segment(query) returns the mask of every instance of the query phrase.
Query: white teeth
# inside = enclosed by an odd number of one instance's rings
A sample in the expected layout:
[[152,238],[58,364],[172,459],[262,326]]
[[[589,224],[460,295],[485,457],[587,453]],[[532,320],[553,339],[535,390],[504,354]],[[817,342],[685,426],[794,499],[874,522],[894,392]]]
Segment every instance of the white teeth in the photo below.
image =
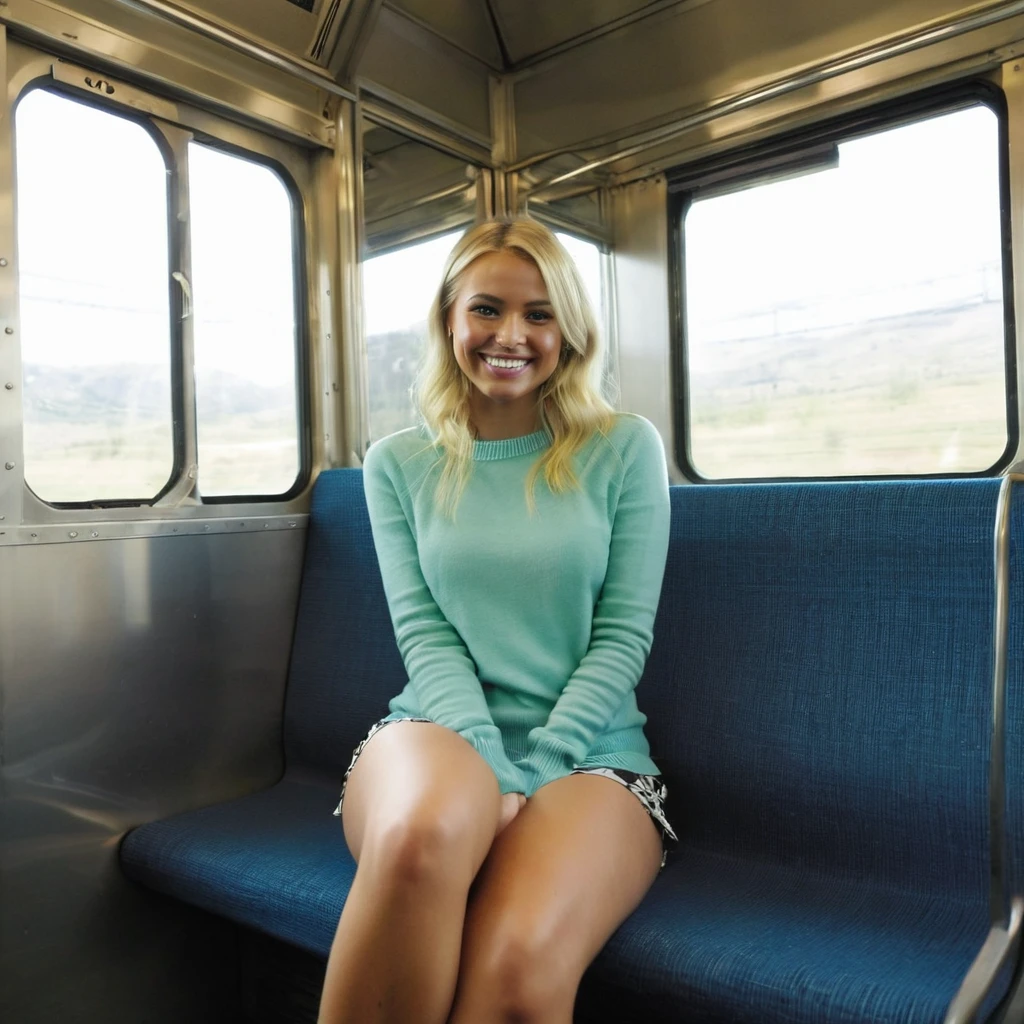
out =
[[502,368],[519,369],[523,367],[527,364],[528,360],[522,359],[514,359],[489,356],[483,356],[484,361],[497,368]]

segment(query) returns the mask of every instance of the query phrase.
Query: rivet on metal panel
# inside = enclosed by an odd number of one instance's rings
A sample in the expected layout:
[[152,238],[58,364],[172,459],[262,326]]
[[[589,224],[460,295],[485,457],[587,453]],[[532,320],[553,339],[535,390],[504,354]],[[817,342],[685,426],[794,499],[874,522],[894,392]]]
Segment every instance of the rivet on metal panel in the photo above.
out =
[[5,327],[5,334],[9,335],[13,335],[14,331],[13,327],[7,326],[9,327]]
[[208,525],[204,525],[204,531],[208,531],[210,530],[210,526]]
[[239,525],[240,528],[245,527],[245,523],[244,522],[240,522]]
[[32,539],[36,539],[38,536],[38,534],[36,533],[31,533],[30,536]]
[[76,531],[68,531],[68,536],[73,539],[78,537],[78,532]]
[[5,465],[5,469],[8,470],[12,470],[16,467],[14,462],[6,462]]
[[268,523],[264,523],[263,525],[264,529],[269,528],[270,524]]
[[0,522],[4,521],[5,519],[5,515],[0,514]]
[[[288,524],[290,528],[295,528],[297,524],[296,522],[292,521],[291,520]],[[3,518],[1,517],[0,517],[1,520]]]
[[5,258],[0,257],[0,267],[6,267],[8,264],[8,260]]
[[6,383],[5,384],[5,389],[9,391],[14,389],[14,385],[12,382],[8,382]]

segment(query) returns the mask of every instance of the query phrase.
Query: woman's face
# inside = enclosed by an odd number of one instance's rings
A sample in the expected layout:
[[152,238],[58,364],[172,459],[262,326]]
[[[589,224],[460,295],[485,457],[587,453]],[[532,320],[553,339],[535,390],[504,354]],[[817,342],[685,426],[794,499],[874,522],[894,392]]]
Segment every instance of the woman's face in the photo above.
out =
[[530,260],[505,251],[480,256],[464,271],[448,315],[448,323],[456,360],[477,393],[474,397],[476,403],[483,402],[492,416],[504,408],[510,414],[536,406],[538,389],[550,378],[558,364],[563,339],[539,268]]

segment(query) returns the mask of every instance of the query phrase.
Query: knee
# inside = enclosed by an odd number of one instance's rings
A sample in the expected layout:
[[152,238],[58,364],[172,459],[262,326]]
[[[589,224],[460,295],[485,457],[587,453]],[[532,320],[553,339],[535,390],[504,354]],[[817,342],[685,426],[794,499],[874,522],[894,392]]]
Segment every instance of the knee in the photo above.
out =
[[474,954],[477,989],[489,993],[495,1018],[509,1024],[531,1024],[536,1021],[552,1019],[552,1013],[563,1007],[566,1015],[570,1014],[579,980],[556,944],[527,928],[517,928],[513,926],[494,938],[487,949]]
[[[362,861],[370,864],[382,883],[396,887],[422,889],[427,886],[436,887],[463,882],[463,862],[467,860],[465,850],[469,837],[452,816],[416,814],[405,819],[384,824],[372,840],[365,843]],[[467,890],[471,881],[469,877],[464,880]]]

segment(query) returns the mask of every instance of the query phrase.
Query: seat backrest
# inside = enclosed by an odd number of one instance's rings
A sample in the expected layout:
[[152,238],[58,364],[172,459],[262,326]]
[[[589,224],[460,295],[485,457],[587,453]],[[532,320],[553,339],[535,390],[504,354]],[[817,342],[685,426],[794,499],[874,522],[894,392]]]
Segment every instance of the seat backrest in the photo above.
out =
[[654,756],[668,779],[674,817],[686,840],[721,852],[848,874],[955,897],[984,900],[987,877],[987,774],[989,743],[992,607],[992,537],[998,480],[703,486],[673,487],[671,547],[651,656],[638,691]]
[[314,489],[306,551],[286,697],[284,724],[285,757],[288,771],[311,770],[334,774],[340,780],[355,747],[372,723],[387,713],[387,701],[401,691],[407,678],[396,643],[380,575],[365,502],[361,469],[328,470],[320,474]]
[[[672,538],[652,652],[638,692],[655,758],[671,784],[672,813],[686,840],[735,855],[843,872],[955,897],[984,899],[987,874],[987,775],[991,705],[992,535],[998,480],[672,487]],[[285,745],[288,768],[342,775],[354,746],[406,682],[381,583],[358,469],[323,472],[315,488],[285,711]],[[1024,880],[1024,595],[1011,604],[1009,790],[1012,865]],[[1019,539],[1024,538],[1024,495],[1013,507],[1014,594],[1024,578]]]

